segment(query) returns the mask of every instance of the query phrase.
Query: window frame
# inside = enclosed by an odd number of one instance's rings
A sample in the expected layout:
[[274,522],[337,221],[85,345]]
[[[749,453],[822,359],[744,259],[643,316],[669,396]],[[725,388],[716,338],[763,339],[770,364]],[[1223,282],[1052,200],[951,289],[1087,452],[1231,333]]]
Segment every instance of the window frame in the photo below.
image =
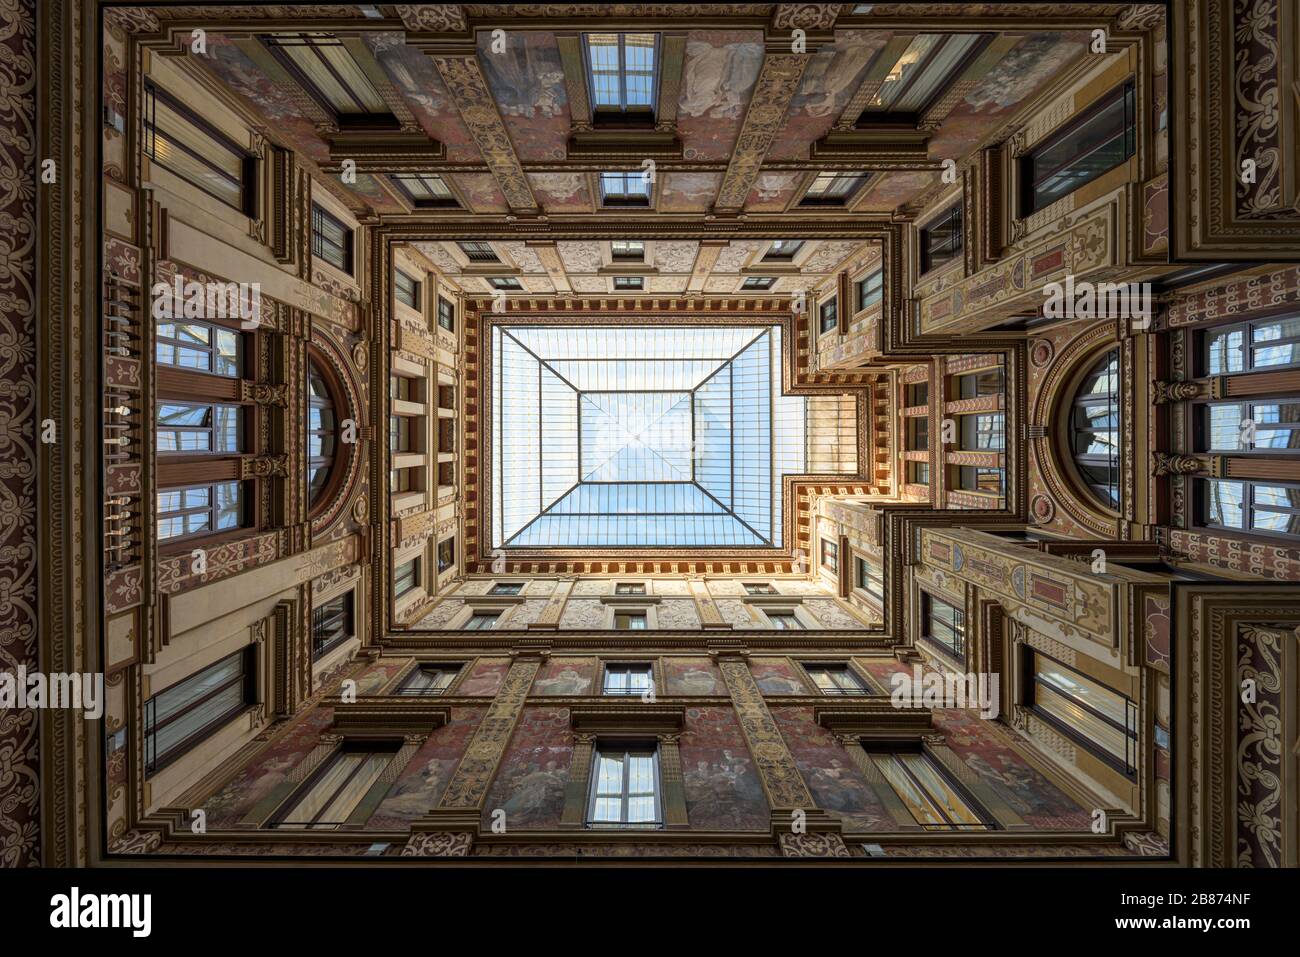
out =
[[[871,694],[871,689],[847,661],[839,662],[803,661],[800,665],[819,694],[830,697],[863,697]],[[818,683],[816,675],[823,672],[828,675],[839,674],[851,680],[846,683],[833,680],[829,682],[834,688],[828,688]]]
[[[878,567],[870,560],[860,555],[854,555],[855,565],[854,587],[876,600],[883,606],[884,602],[884,567]],[[878,590],[871,587],[872,581],[879,582]]]
[[839,542],[821,536],[819,547],[819,565],[835,573],[839,572]]
[[423,311],[421,302],[422,282],[399,268],[394,267],[394,297],[397,302],[417,311]]
[[[393,691],[394,696],[409,697],[435,697],[447,694],[465,669],[464,663],[418,662],[405,676],[400,683]],[[430,683],[416,688],[413,683],[415,679],[431,673],[449,676],[445,684],[440,685],[436,679]]]
[[[961,261],[965,251],[965,225],[962,201],[958,200],[930,219],[919,230],[919,275],[923,276],[955,261]],[[946,241],[934,241],[935,229],[942,225],[947,226],[950,238]]]
[[818,304],[819,316],[819,335],[826,335],[838,331],[838,294],[829,298]]
[[[874,109],[869,102],[854,124],[856,129],[869,129],[882,126],[915,127],[933,106],[940,101],[993,40],[993,33],[931,33],[925,31],[916,33],[912,41],[927,35],[936,35],[941,38],[921,59],[902,82],[899,89],[893,92],[892,102],[896,102],[908,95],[950,43],[973,35],[975,39],[968,49],[961,53],[946,72],[934,82],[932,89],[916,109],[894,110],[891,106]],[[890,67],[891,72],[910,50],[910,42],[908,47],[900,51],[898,57]]]
[[[203,489],[208,490],[208,505],[204,507],[193,507],[174,510],[164,510],[160,504],[156,505],[155,523],[157,539],[160,546],[166,548],[181,542],[191,542],[216,536],[232,534],[249,527],[252,497],[247,490],[247,481],[230,479],[207,482],[199,482],[163,487],[156,490],[155,495]],[[167,517],[194,514],[203,511],[210,513],[211,527],[192,532],[164,537],[161,533],[161,522]],[[225,528],[217,528],[217,496],[216,489],[220,486],[235,486],[238,492],[238,505],[239,523]]]
[[[869,171],[861,170],[847,171],[833,170],[824,170],[813,173],[807,181],[796,204],[796,208],[848,208],[874,178]],[[843,192],[832,193],[828,190],[845,179],[852,185]],[[830,185],[814,191],[822,181],[828,179]]]
[[[1101,761],[1131,780],[1136,777],[1137,754],[1141,744],[1138,706],[1129,696],[1110,687],[1103,682],[1029,646],[1025,646],[1023,698],[1025,706],[1035,715],[1071,740],[1083,747]],[[1040,679],[1036,661],[1039,656],[1062,669],[1077,675],[1120,699],[1126,708],[1125,720],[1126,726],[1120,726],[1116,721],[1095,708]],[[1035,691],[1040,684],[1048,686],[1054,693],[1087,712],[1090,716],[1107,724],[1124,735],[1126,739],[1126,756],[1122,760],[1104,746],[1080,731],[1070,722],[1059,716],[1053,714],[1038,703]],[[1127,755],[1131,745],[1132,759]]]
[[437,320],[438,326],[451,333],[455,334],[455,304],[451,301],[440,295],[438,297],[438,309]]
[[[590,121],[595,128],[645,127],[654,125],[659,114],[658,106],[662,45],[661,34],[657,32],[637,31],[593,31],[581,33],[581,41],[583,70],[591,112]],[[596,69],[592,58],[590,36],[610,33],[617,37],[618,63],[616,74],[620,101],[618,106],[597,103]],[[649,74],[650,103],[645,106],[639,105],[629,106],[626,37],[630,35],[652,37],[652,64]],[[644,71],[636,71],[634,75],[642,76]]]
[[[644,661],[627,662],[621,661],[602,661],[601,696],[626,698],[631,697],[642,697],[648,694],[654,696],[656,689],[654,667],[652,663]],[[610,675],[627,674],[629,681],[624,689],[611,689],[609,682]],[[639,675],[643,673],[649,683],[643,688],[634,688],[631,679],[634,672]]]
[[[1121,364],[1117,347],[1107,351],[1089,368],[1073,392],[1068,413],[1068,448],[1077,478],[1095,503],[1111,511],[1118,511],[1121,505],[1123,440]],[[1115,423],[1109,428],[1095,428],[1079,424],[1082,414],[1089,408],[1104,406]],[[1103,433],[1114,433],[1116,440],[1112,454],[1087,452],[1093,437]],[[1101,374],[1109,375],[1111,387],[1107,393],[1084,393],[1084,389]],[[1100,468],[1108,471],[1105,498],[1091,470]]]
[[[355,589],[351,589],[334,596],[312,608],[311,654],[312,662],[318,661],[355,636]],[[328,613],[342,617],[346,624],[344,629],[329,640],[322,642],[318,640],[318,634]],[[336,602],[341,602],[343,607],[338,612],[331,612],[329,607]]]
[[[186,374],[213,376],[223,379],[242,379],[245,365],[246,344],[244,334],[238,330],[209,320],[191,319],[167,319],[158,321],[155,326],[154,361],[157,366]],[[198,369],[163,360],[159,355],[159,346],[172,349],[179,359],[179,349],[186,349],[192,352],[206,353],[210,358],[208,369]],[[209,331],[208,345],[188,342],[180,338],[162,336],[157,327],[162,325],[181,326],[201,326]],[[222,332],[232,335],[236,344],[234,357],[224,356],[216,340]],[[220,359],[228,359],[235,368],[231,373],[216,371]]]
[[[370,77],[341,37],[331,35],[326,31],[299,31],[295,33],[258,35],[258,39],[280,66],[298,83],[301,88],[332,120],[340,130],[395,131],[400,130],[400,122],[390,109],[380,112],[368,110],[343,111],[337,103],[309,77],[306,71],[286,51],[290,46],[282,41],[287,38],[334,41],[326,45],[340,47],[344,50],[356,70],[365,80],[379,101],[384,101],[383,92]],[[359,107],[365,107],[361,97],[335,68],[319,52],[320,47],[312,42],[292,44],[314,50],[321,63],[341,89]],[[320,37],[308,36],[314,32],[326,33]]]
[[[247,408],[235,403],[215,401],[207,402],[165,398],[158,398],[155,402],[155,449],[158,456],[170,460],[193,457],[204,458],[240,456],[244,452],[247,429]],[[205,420],[211,423],[207,425],[164,425],[160,420],[164,407],[179,407],[193,410],[202,409],[206,411]],[[164,433],[176,433],[178,441],[181,434],[207,434],[209,438],[209,449],[164,449],[159,447],[159,441]],[[234,411],[235,430],[234,447],[225,449],[214,448],[220,433],[216,422],[218,409]]]
[[[179,99],[153,81],[146,79],[142,87],[141,120],[141,152],[154,163],[225,205],[250,218],[257,216],[257,159],[251,153],[190,108]],[[156,140],[158,132],[156,116],[156,105],[160,97],[166,106],[220,148],[242,160],[238,203],[234,203],[157,158]],[[172,144],[224,178],[229,179],[228,174],[216,167],[209,160],[177,142],[164,131],[163,136]]]
[[[996,821],[963,783],[923,745],[904,746],[863,742],[862,746],[873,769],[885,780],[885,784],[903,804],[916,827],[926,831],[987,831],[1000,829]],[[918,756],[955,797],[961,800],[966,810],[979,823],[961,824],[951,821],[944,809],[945,800],[933,793],[917,775],[908,768],[907,763],[899,759],[899,755]],[[891,759],[911,783],[913,791],[920,791],[936,816],[945,819],[943,824],[926,823],[919,820],[879,762],[882,757]]]
[[[394,600],[399,599],[421,587],[421,569],[422,557],[417,555],[408,560],[395,565],[393,571],[392,588]],[[404,569],[410,568],[409,576]]]
[[[947,600],[924,589],[919,589],[919,625],[918,634],[929,646],[939,651],[946,657],[963,664],[967,661],[967,632],[966,613],[964,608],[959,608]],[[933,625],[935,621],[946,626],[953,635],[953,640],[951,644],[933,634]],[[936,603],[952,612],[950,618],[936,615]]]
[[[1131,77],[1099,98],[1057,130],[1047,135],[1019,158],[1018,169],[1020,186],[1019,205],[1019,218],[1024,218],[1044,209],[1123,165],[1136,155],[1137,134],[1136,115],[1136,88],[1135,79]],[[1052,199],[1041,203],[1036,186],[1060,173],[1114,140],[1114,136],[1083,154],[1072,153],[1072,157],[1036,179],[1033,175],[1033,165],[1036,157],[1057,147],[1122,100],[1125,124],[1119,134],[1124,137],[1124,155],[1116,164],[1094,173],[1070,189]]]
[[356,802],[350,807],[344,820],[316,827],[316,820],[330,808],[347,789],[354,777],[366,767],[367,762],[364,758],[348,777],[342,780],[327,799],[320,801],[320,809],[313,821],[301,826],[286,824],[286,820],[327,777],[336,765],[348,754],[362,754],[372,759],[388,755],[390,764],[400,750],[402,742],[368,739],[346,740],[329,755],[286,799],[266,823],[267,828],[304,832],[348,829],[347,818],[354,814],[372,788],[382,780],[385,768],[381,768],[369,787],[360,793]]
[[[354,276],[355,263],[354,258],[355,230],[319,203],[313,202],[311,212],[311,255],[348,276]],[[339,262],[327,256],[327,241],[322,229],[326,224],[335,226],[344,232],[344,240],[340,245],[329,240],[329,248],[339,247]]]
[[[665,827],[663,803],[663,780],[660,764],[660,743],[606,742],[598,741],[593,750],[588,795],[584,817],[584,828],[594,830],[656,830]],[[626,820],[631,798],[645,795],[640,793],[634,794],[630,792],[630,757],[651,757],[653,789],[651,793],[654,802],[655,820],[647,822],[630,822]],[[599,794],[601,763],[606,754],[621,755],[623,762],[623,775],[618,799],[620,806],[620,821],[596,821],[597,798],[611,796]]]
[[[654,184],[647,179],[644,170],[603,170],[597,173],[598,194],[602,208],[651,208]],[[607,179],[616,177],[620,179],[622,188],[617,191],[609,191]],[[629,184],[639,180],[641,189],[628,191]]]
[[[437,541],[436,550],[436,571],[439,576],[448,570],[457,566],[458,557],[456,535]],[[450,557],[444,558],[444,545],[450,553]]]
[[[1202,376],[1233,376],[1300,368],[1300,335],[1258,340],[1253,337],[1257,327],[1277,324],[1281,326],[1290,320],[1300,320],[1300,312],[1290,309],[1271,315],[1243,321],[1213,326],[1197,332],[1197,363]],[[1212,337],[1231,335],[1235,332],[1242,332],[1242,368],[1237,370],[1222,368],[1217,372],[1211,371],[1213,366],[1211,348]],[[1286,345],[1295,346],[1296,357],[1292,362],[1264,365],[1256,364],[1255,350]]]
[[[1278,531],[1254,527],[1256,509],[1271,514],[1294,515],[1300,522],[1300,505],[1285,506],[1268,503],[1261,505],[1255,501],[1256,488],[1261,487],[1280,488],[1286,490],[1294,490],[1300,496],[1300,482],[1268,479],[1222,478],[1199,476],[1193,478],[1195,525],[1200,528],[1229,533],[1238,536],[1252,536],[1275,540],[1295,541],[1300,540],[1300,532]],[[1242,493],[1240,505],[1244,525],[1240,527],[1214,522],[1212,518],[1210,495],[1215,485],[1242,485]]]
[[[462,205],[448,181],[439,174],[408,172],[406,173],[391,173],[388,178],[414,209],[460,209]],[[430,194],[427,196],[417,196],[408,184],[411,180],[417,182]],[[429,181],[436,181],[437,187],[431,186]],[[439,191],[439,187],[445,194]]]
[[883,297],[883,266],[870,272],[855,282],[856,298],[856,312],[860,312],[882,301]]
[[[257,645],[250,644],[205,666],[150,696],[144,703],[142,733],[145,776],[151,777],[179,759],[256,704],[257,685]],[[158,728],[175,722],[228,689],[242,684],[241,702],[212,718],[161,754],[157,752],[156,736]],[[180,710],[164,719],[162,726],[156,723],[157,702],[159,698],[174,692],[188,683],[199,679],[204,673],[213,671],[237,658],[241,661],[237,675],[191,701]],[[154,742],[151,757],[150,740]]]

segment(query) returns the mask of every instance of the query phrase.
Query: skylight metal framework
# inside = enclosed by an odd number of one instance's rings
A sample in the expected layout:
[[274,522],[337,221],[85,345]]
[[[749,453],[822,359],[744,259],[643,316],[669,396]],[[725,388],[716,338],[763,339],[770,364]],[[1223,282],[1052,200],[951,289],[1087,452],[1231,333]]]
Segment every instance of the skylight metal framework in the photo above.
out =
[[780,325],[700,327],[638,326],[599,327],[507,325],[492,326],[492,548],[663,547],[782,547],[782,476],[805,471],[805,399],[781,393]]

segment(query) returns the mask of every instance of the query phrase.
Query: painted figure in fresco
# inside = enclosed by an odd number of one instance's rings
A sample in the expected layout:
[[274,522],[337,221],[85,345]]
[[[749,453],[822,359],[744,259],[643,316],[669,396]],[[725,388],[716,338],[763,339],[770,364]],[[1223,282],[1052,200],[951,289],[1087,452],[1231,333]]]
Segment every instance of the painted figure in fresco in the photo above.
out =
[[771,694],[803,694],[806,690],[801,682],[791,675],[782,674],[778,672],[755,673],[755,682],[764,693]]
[[685,695],[709,695],[715,692],[717,685],[716,677],[709,669],[692,667],[675,675],[671,679],[675,692]]
[[762,57],[761,44],[738,44],[717,46],[704,42],[688,42],[687,47],[687,58],[683,76],[679,113],[694,116],[707,115],[712,118],[739,119],[742,115],[748,91],[757,78]]
[[512,823],[526,825],[545,820],[563,805],[566,780],[566,775],[555,760],[548,760],[543,768],[536,762],[528,763],[526,772],[514,781],[509,798],[501,805],[506,815],[506,826],[510,827]]
[[536,682],[538,693],[545,695],[578,695],[583,694],[587,691],[591,679],[570,667],[566,667],[563,671],[551,677],[540,679]]
[[478,57],[486,71],[501,114],[506,116],[553,117],[561,115],[567,103],[563,73],[557,48],[538,45],[532,34],[509,34],[510,43],[503,52]]
[[388,793],[376,813],[385,817],[414,818],[429,810],[446,785],[447,777],[443,773],[444,761],[433,757],[416,773],[398,781]]

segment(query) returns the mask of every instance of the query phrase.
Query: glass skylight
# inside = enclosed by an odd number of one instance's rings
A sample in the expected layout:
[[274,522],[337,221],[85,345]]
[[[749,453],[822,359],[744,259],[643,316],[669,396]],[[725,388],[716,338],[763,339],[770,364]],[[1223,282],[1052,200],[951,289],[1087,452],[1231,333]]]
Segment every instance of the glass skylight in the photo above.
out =
[[805,472],[805,399],[781,394],[781,326],[710,327],[624,326],[617,327],[495,326],[492,331],[492,547],[780,547],[782,542],[782,475]]

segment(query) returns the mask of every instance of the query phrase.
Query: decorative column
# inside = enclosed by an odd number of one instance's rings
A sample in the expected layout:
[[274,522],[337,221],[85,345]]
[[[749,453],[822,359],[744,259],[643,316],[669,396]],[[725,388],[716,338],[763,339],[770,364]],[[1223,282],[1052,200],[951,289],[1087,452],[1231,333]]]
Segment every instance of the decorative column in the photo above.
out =
[[540,656],[530,655],[516,658],[469,744],[437,807],[413,823],[411,836],[402,856],[466,856],[479,831],[485,799],[541,662]]
[[719,666],[731,696],[733,706],[752,755],[771,810],[772,828],[785,857],[848,857],[849,853],[840,834],[841,826],[816,805],[781,735],[745,660],[737,657],[719,660]]
[[555,588],[541,612],[536,620],[528,624],[528,629],[543,630],[553,630],[558,628],[568,597],[572,590],[574,583],[574,579],[558,580]]

